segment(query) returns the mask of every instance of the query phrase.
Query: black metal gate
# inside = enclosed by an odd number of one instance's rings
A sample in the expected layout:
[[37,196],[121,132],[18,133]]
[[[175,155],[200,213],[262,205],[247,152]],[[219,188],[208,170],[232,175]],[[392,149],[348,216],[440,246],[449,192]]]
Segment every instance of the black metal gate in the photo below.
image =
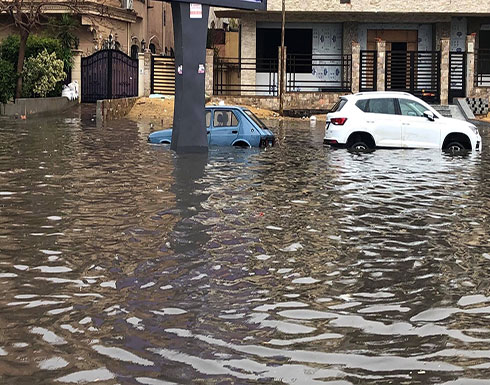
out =
[[373,50],[369,51],[360,51],[360,74],[359,78],[360,80],[359,89],[362,93],[362,91],[375,91],[377,88],[377,51]]
[[385,69],[386,73],[385,82],[385,89],[388,91],[404,91],[415,95],[431,103],[440,103],[440,52],[436,51],[414,51],[410,52],[404,51],[386,51],[386,64]]
[[113,99],[138,96],[138,60],[130,57],[121,51],[113,50],[101,50],[88,57],[82,59],[82,73],[81,96],[82,102],[93,102],[104,99]]
[[466,52],[450,52],[449,55],[449,102],[452,103],[453,99],[459,97],[464,98],[466,95]]

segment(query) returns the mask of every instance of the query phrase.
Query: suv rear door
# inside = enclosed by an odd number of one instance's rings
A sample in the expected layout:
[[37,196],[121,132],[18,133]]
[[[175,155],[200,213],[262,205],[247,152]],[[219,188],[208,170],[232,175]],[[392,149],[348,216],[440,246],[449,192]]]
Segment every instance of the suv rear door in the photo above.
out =
[[356,104],[359,108],[365,112],[364,116],[365,120],[365,128],[367,132],[371,133],[378,147],[401,147],[401,129],[400,116],[396,114],[396,100],[393,98],[371,98],[369,99],[359,100]]

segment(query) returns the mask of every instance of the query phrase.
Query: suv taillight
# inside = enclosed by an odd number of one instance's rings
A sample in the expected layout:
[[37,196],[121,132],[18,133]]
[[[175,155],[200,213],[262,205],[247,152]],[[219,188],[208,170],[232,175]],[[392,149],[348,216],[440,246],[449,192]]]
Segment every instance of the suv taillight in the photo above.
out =
[[335,125],[344,125],[344,124],[347,120],[347,118],[331,118],[331,123]]

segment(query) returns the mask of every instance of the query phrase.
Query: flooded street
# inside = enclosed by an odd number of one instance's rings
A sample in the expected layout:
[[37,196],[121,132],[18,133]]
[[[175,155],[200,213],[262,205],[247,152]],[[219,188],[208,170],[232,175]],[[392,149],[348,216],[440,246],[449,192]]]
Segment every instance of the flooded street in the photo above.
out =
[[174,154],[167,148],[146,143],[149,128],[125,121],[111,122],[107,128],[96,128],[90,114],[74,111],[67,117],[0,122],[0,384],[86,383],[163,385],[172,384],[435,384],[481,385],[490,383],[490,128],[482,127],[483,153],[454,157],[435,150],[379,150],[365,155],[323,147],[323,122],[311,129],[308,121],[271,123],[279,143],[272,150],[213,148],[204,156]]

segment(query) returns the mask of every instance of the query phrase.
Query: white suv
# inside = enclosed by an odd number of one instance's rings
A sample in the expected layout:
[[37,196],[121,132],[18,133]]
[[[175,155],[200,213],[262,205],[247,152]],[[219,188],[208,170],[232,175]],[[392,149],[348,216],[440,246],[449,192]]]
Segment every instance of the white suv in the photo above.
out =
[[476,126],[465,121],[444,117],[423,101],[408,93],[400,92],[364,92],[351,95],[343,96],[327,115],[324,143],[334,146],[342,146],[356,150],[363,150],[388,147],[401,148],[438,148],[455,152],[466,150],[482,150],[482,141]]

